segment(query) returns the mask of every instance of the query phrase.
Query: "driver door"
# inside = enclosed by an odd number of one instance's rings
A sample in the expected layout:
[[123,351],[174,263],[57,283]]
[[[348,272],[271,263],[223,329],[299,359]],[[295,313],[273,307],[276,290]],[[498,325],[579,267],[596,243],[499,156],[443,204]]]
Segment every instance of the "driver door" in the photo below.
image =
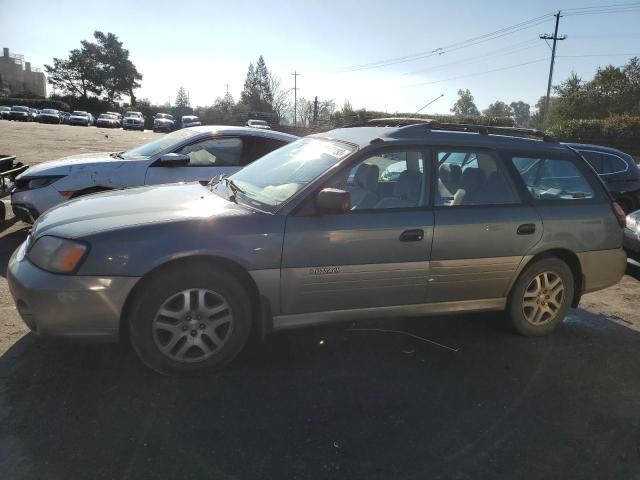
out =
[[180,182],[203,181],[207,182],[217,175],[222,174],[232,174],[242,168],[243,150],[243,139],[236,137],[219,137],[200,140],[177,149],[174,153],[188,155],[190,160],[186,165],[167,165],[158,160],[151,165],[147,170],[145,181],[146,185]]
[[283,315],[386,306],[397,306],[424,303],[434,223],[433,211],[428,206],[428,153],[419,151],[386,151],[374,154],[339,173],[324,186],[350,191],[352,199],[352,210],[345,213],[320,212],[315,209],[315,195],[311,195],[300,211],[287,217],[283,252],[281,278],[281,307]]

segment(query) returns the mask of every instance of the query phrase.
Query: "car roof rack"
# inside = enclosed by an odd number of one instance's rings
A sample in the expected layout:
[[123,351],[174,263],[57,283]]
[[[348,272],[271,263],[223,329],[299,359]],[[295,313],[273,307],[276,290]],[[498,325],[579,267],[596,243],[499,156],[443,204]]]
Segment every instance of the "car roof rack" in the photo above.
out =
[[500,135],[520,137],[532,137],[548,142],[558,143],[557,139],[541,130],[524,128],[470,124],[441,122],[431,119],[427,119],[396,117],[389,118],[377,118],[355,124],[349,125],[346,127],[360,127],[364,126],[387,127],[399,127],[404,132],[412,132],[415,128],[432,130],[462,132],[477,133],[483,135],[493,134]]

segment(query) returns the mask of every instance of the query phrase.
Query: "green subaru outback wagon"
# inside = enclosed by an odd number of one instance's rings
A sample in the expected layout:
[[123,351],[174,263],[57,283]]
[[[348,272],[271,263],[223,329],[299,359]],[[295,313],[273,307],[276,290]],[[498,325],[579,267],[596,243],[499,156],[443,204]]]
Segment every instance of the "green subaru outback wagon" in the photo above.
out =
[[548,334],[558,326],[571,306],[577,306],[582,294],[614,285],[625,272],[626,258],[622,248],[624,215],[589,164],[574,150],[537,131],[380,118],[363,126],[339,129],[307,137],[275,150],[237,173],[211,182],[142,187],[82,197],[45,212],[10,260],[7,278],[18,309],[27,326],[40,335],[110,339],[127,338],[144,363],[163,373],[177,373],[220,368],[236,357],[251,334],[344,320],[503,310],[517,332],[531,336]]

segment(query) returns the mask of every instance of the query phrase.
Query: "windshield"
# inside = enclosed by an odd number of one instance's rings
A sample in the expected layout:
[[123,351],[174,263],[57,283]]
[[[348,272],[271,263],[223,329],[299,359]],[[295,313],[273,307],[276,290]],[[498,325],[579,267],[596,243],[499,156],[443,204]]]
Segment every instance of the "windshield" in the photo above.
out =
[[115,119],[116,117],[114,115],[106,114],[101,114],[99,118],[102,119]]
[[87,112],[81,111],[75,111],[70,115],[75,116],[88,116]]
[[58,110],[50,109],[46,109],[42,110],[42,113],[49,114],[57,114],[59,113]]
[[262,210],[273,212],[281,205],[309,183],[348,155],[353,152],[353,148],[344,144],[324,140],[307,138],[296,141],[272,152],[261,158],[230,177],[243,193],[241,198],[246,198],[249,203]]
[[19,106],[15,106],[11,108],[13,109],[11,110],[15,111],[24,112],[28,112],[30,108],[26,107]]
[[129,160],[136,160],[148,158],[159,153],[168,148],[198,134],[198,132],[187,130],[178,130],[141,146],[125,152],[122,155],[123,158]]
[[185,122],[195,122],[199,121],[198,117],[192,116],[184,116],[186,117],[182,117],[182,121]]
[[137,112],[126,112],[125,115],[125,117],[140,117],[141,115],[141,113]]
[[268,124],[264,121],[258,120],[254,120],[250,121],[250,124],[253,125],[265,126]]
[[156,113],[156,118],[159,119],[173,119],[173,117],[172,116],[168,114],[158,113],[157,115]]

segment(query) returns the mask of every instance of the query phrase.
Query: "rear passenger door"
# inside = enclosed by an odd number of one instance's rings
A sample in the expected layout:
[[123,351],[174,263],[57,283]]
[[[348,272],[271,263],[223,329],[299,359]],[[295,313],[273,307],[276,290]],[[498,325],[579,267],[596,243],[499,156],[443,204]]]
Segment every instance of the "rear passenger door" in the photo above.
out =
[[477,148],[464,149],[454,148],[435,149],[433,156],[433,168],[436,173],[432,190],[435,222],[428,290],[428,302],[469,301],[488,301],[504,298],[514,275],[524,256],[541,238],[542,224],[535,208],[524,199],[513,180],[514,170],[493,150]]

